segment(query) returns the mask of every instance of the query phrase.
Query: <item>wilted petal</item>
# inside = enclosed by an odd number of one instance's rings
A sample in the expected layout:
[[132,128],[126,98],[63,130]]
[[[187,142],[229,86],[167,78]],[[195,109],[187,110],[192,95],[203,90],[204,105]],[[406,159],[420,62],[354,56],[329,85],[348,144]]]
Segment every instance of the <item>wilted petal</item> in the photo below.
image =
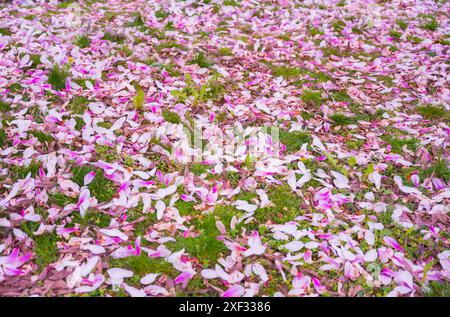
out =
[[96,172],[94,171],[90,171],[92,172],[87,173],[84,178],[84,186],[86,186],[90,184],[93,180],[95,178]]
[[126,284],[123,285],[123,286],[126,292],[132,297],[146,297],[146,293],[144,290],[135,288],[135,287],[130,286]]
[[160,274],[151,273],[146,275],[142,278],[141,277],[140,283],[146,285],[152,284]]
[[348,183],[349,181],[347,177],[338,172],[332,171],[331,172],[331,173],[335,179],[334,182],[335,186],[340,189],[350,188],[350,186]]
[[396,249],[402,252],[404,252],[404,249],[400,246],[396,240],[391,237],[387,236],[383,237],[383,240],[386,245]]
[[245,290],[244,287],[243,287],[239,285],[233,285],[226,291],[222,294],[222,297],[240,297],[244,294]]

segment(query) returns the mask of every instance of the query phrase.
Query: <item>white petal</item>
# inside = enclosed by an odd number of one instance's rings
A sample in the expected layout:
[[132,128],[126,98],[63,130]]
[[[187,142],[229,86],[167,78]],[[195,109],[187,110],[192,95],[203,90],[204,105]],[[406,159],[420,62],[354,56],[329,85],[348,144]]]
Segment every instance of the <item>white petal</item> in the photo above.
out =
[[141,284],[148,285],[153,283],[160,274],[151,273],[146,275],[140,280]]
[[295,252],[300,250],[304,247],[304,243],[300,241],[292,241],[282,246],[282,248],[284,248],[292,252]]
[[364,256],[364,260],[367,262],[372,262],[376,260],[378,255],[376,250],[374,249],[367,251],[365,255]]
[[335,179],[334,182],[335,186],[340,189],[349,188],[350,188],[349,184],[348,183],[348,178],[342,174],[334,171],[331,171],[331,173]]

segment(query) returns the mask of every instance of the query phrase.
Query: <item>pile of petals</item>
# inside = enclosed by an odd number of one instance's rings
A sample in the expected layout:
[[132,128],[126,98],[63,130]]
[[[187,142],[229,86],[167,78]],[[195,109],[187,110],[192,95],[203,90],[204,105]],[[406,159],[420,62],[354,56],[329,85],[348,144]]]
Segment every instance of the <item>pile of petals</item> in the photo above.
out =
[[[450,2],[426,0],[377,0],[267,1],[246,0],[64,1],[16,0],[0,3],[0,296],[224,296],[449,296],[450,264],[449,220],[450,185],[449,154],[450,91],[449,86]],[[195,147],[189,142],[196,127],[203,129],[199,140],[209,144],[207,148]],[[235,151],[228,153],[221,146],[220,135],[236,145]],[[249,154],[252,144],[263,143],[264,152],[254,158]],[[202,159],[192,162],[185,158],[192,152]]]

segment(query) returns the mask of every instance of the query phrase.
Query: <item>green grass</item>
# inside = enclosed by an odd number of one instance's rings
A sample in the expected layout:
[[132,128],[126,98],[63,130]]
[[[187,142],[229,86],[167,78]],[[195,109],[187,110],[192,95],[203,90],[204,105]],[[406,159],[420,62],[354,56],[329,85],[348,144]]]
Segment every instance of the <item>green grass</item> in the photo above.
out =
[[432,17],[429,21],[421,25],[422,28],[426,30],[434,32],[439,27],[439,23],[433,18]]
[[309,105],[311,105],[315,107],[319,107],[322,103],[322,101],[321,92],[319,91],[305,90],[300,96],[303,102]]
[[144,26],[145,25],[145,21],[141,14],[137,12],[137,13],[134,14],[134,18],[132,22],[128,23],[127,26],[134,27]]
[[269,280],[265,286],[264,294],[266,294],[270,296],[272,296],[277,292],[283,292],[283,290],[285,283],[279,271],[275,269],[271,269],[273,270],[267,272],[270,277],[270,279]]
[[402,148],[406,145],[409,151],[415,152],[418,147],[420,143],[420,141],[419,140],[414,138],[404,139],[389,138],[387,141],[391,146],[393,152],[399,154],[403,154],[403,150]]
[[188,238],[180,237],[176,238],[176,242],[167,243],[167,247],[172,250],[178,250],[185,248],[187,253],[199,259],[204,265],[211,265],[216,262],[221,253],[224,253],[228,250],[222,241],[217,240],[217,236],[221,234],[216,227],[216,216],[213,214],[207,214],[193,221],[195,228],[200,231],[200,235],[194,238]]
[[45,233],[41,235],[33,236],[32,235],[34,243],[35,262],[38,266],[40,271],[41,270],[50,264],[55,262],[58,260],[59,252],[57,246],[58,236],[54,233]]
[[240,5],[237,1],[233,0],[224,0],[223,3],[224,6],[230,6],[239,7]]
[[287,80],[290,79],[295,79],[302,75],[307,78],[303,78],[293,83],[293,84],[301,86],[306,82],[312,79],[314,83],[330,81],[329,80],[333,79],[328,75],[319,71],[318,72],[302,68],[287,66],[289,65],[282,65],[278,66],[266,60],[262,60],[261,62],[269,67],[271,71],[273,76],[278,77],[282,77]]
[[432,165],[428,168],[421,170],[419,174],[420,174],[421,179],[426,178],[424,177],[429,177],[434,174],[434,177],[440,178],[444,180],[446,182],[450,181],[450,169],[448,168],[448,164],[449,163],[442,159]]
[[450,46],[450,40],[449,40],[442,38],[440,40],[439,38],[436,42],[442,45],[449,46]]
[[347,55],[339,49],[340,48],[329,46],[325,46],[327,47],[322,47],[321,49],[324,55],[324,56],[328,57],[333,56],[338,56]]
[[49,194],[49,202],[52,204],[56,204],[57,206],[64,207],[69,204],[76,204],[78,200],[79,199],[75,198],[69,197],[61,193],[57,193],[53,194]]
[[344,126],[353,124],[357,123],[357,118],[355,117],[350,117],[343,114],[337,113],[336,113],[331,116],[330,117],[330,118],[336,126],[337,125]]
[[418,38],[420,37],[408,35],[407,38],[407,40],[415,44],[419,44],[424,40],[420,38]]
[[[102,160],[103,160],[109,163],[113,163],[119,160],[120,157],[117,152],[115,148],[107,146],[101,145],[96,144],[95,146],[96,154],[95,154],[97,159]],[[103,127],[107,129],[111,127],[113,123],[107,122],[103,122],[98,124],[98,126]]]
[[289,79],[296,78],[301,75],[303,76],[292,84],[299,86],[303,86],[307,82],[311,82],[317,83],[326,82],[332,79],[330,76],[324,73],[319,71],[320,72],[311,71],[307,69],[299,68],[294,68],[283,66],[271,66],[272,74],[276,76],[281,76],[285,79]]
[[7,139],[7,135],[5,130],[4,129],[0,129],[0,145],[3,145],[4,143]]
[[159,19],[166,19],[170,14],[170,13],[165,11],[161,9],[155,12],[155,17]]
[[[111,150],[114,148],[107,146],[100,145],[96,144],[97,152],[108,152],[110,148]],[[97,123],[98,126],[107,129],[111,128],[113,124],[111,124],[113,123],[108,121],[105,121]]]
[[351,28],[352,32],[352,33],[361,35],[365,33],[364,32],[362,29],[355,26]]
[[173,21],[168,21],[164,27],[164,30],[171,31],[175,31],[176,29],[173,25]]
[[13,34],[12,33],[8,28],[0,28],[0,34],[5,36],[9,36]]
[[278,38],[283,40],[284,41],[289,42],[291,39],[291,33],[285,33],[287,34],[282,34],[278,36]]
[[130,57],[133,53],[133,52],[128,46],[124,45],[122,45],[122,48],[121,46],[120,51],[124,54],[126,55],[124,56]]
[[67,8],[71,3],[72,5],[73,1],[70,0],[68,1],[63,1],[56,6],[61,9]]
[[306,72],[307,75],[314,79],[314,82],[326,82],[331,80],[333,78],[328,75],[322,72]]
[[345,28],[346,24],[345,22],[341,20],[337,20],[332,23],[332,27],[335,32],[339,33]]
[[173,77],[177,77],[181,75],[181,72],[177,69],[177,65],[172,62],[166,64],[156,63],[152,60],[148,59],[145,63],[151,66],[156,66],[166,70],[172,78]]
[[64,68],[60,68],[58,65],[54,65],[54,66],[50,71],[48,75],[48,83],[56,90],[61,90],[66,88],[66,81],[69,75],[68,71]]
[[241,174],[237,172],[229,171],[226,172],[226,177],[227,181],[229,181],[232,186],[235,187],[237,186],[239,181],[241,178]]
[[169,40],[171,41],[166,41],[161,43],[156,46],[156,50],[159,52],[163,52],[161,51],[165,49],[170,49],[174,48],[182,50],[187,50],[186,47],[176,42],[177,41]]
[[117,188],[113,182],[105,178],[104,175],[103,170],[94,168],[89,166],[77,166],[72,169],[72,173],[73,177],[72,180],[80,186],[83,186],[84,182],[84,176],[90,172],[95,170],[96,174],[94,180],[87,186],[92,196],[95,196],[99,202],[110,202],[117,190]]
[[194,209],[195,203],[193,202],[187,202],[180,199],[173,205],[178,209],[180,215],[183,216],[194,215],[199,213],[199,211],[197,211]]
[[111,21],[120,14],[118,12],[106,11],[108,12],[104,12],[104,15],[106,20]]
[[298,195],[292,192],[290,188],[286,185],[282,185],[270,189],[267,194],[268,194],[269,199],[274,205],[273,207],[259,208],[255,211],[255,217],[260,224],[265,223],[270,220],[276,223],[284,223],[292,220],[299,215],[302,214],[300,207],[302,200]]
[[136,110],[140,111],[142,110],[145,103],[145,94],[141,87],[137,83],[136,87],[137,91],[136,95],[132,98],[132,102]]
[[324,32],[319,29],[315,27],[309,27],[308,30],[310,35],[313,36],[320,35],[324,35]]
[[21,84],[19,83],[15,83],[11,84],[8,88],[12,93],[17,93],[24,89],[23,88]]
[[172,274],[176,272],[172,265],[163,259],[159,258],[152,258],[148,257],[144,251],[140,256],[133,256],[125,258],[119,259],[112,259],[110,262],[110,267],[117,267],[132,270],[134,274],[139,275],[137,276],[142,277],[150,273],[161,273]]
[[32,61],[32,63],[30,67],[30,68],[35,69],[37,66],[41,64],[40,57],[41,59],[41,55],[37,54],[29,54],[30,58],[30,61]]
[[300,131],[296,131],[290,132],[283,130],[279,129],[279,134],[280,142],[285,145],[287,154],[288,153],[294,153],[298,151],[304,143],[310,144],[311,142],[311,137],[309,133]]
[[214,65],[213,64],[211,61],[210,62],[204,53],[203,52],[199,52],[187,63],[190,64],[196,64],[202,68],[208,68]]
[[190,169],[192,173],[196,175],[200,175],[207,172],[209,168],[209,166],[204,164],[196,163],[192,164],[192,165]]
[[216,101],[221,100],[225,92],[225,89],[223,84],[218,81],[218,77],[216,76],[212,76],[212,78],[204,85],[205,91],[205,96],[206,100],[212,100]]
[[[39,222],[35,222],[25,221],[20,223],[20,229],[28,235],[28,236],[33,238],[34,237],[33,233],[38,230],[39,226]],[[37,212],[40,209],[36,209]]]
[[[111,221],[111,216],[108,215],[101,212],[99,212],[89,209],[83,219],[80,214],[81,213],[75,212],[71,214],[72,223],[76,223],[85,228],[89,226],[96,226],[102,228],[107,228]],[[76,204],[79,198],[71,197],[67,196],[61,193],[56,193],[54,194],[49,194],[49,200],[50,204],[54,204],[61,207],[64,207],[70,204]]]
[[194,107],[201,103],[205,102],[208,100],[212,100],[216,101],[220,100],[223,96],[225,89],[222,84],[218,80],[218,75],[213,75],[211,79],[206,83],[202,85],[195,84],[188,73],[185,76],[186,87],[181,90],[172,90],[171,93],[176,99],[177,97],[177,102],[184,103],[186,102],[188,98],[193,97],[193,101],[192,106]]
[[5,113],[11,110],[11,106],[10,104],[3,101],[0,101],[0,112]]
[[300,75],[301,74],[301,70],[297,68],[293,67],[286,66],[282,65],[284,66],[273,66],[272,69],[272,73],[275,77],[279,77],[280,76],[286,79],[289,79],[294,78]]
[[[52,103],[57,103],[61,101],[61,100],[60,96],[49,91],[46,91],[45,94],[46,99]],[[43,114],[41,111],[38,106],[31,106],[30,109],[29,113],[33,115],[37,121],[40,117],[42,120],[42,116]],[[36,117],[35,114],[38,115],[40,116],[38,117]],[[39,122],[42,123],[43,121]]]
[[168,122],[172,123],[177,124],[181,123],[181,120],[178,114],[166,109],[162,111],[162,115],[164,119]]
[[81,131],[82,129],[85,125],[85,123],[82,118],[78,117],[73,118],[75,119],[76,123],[75,128],[77,131]]
[[31,173],[31,177],[33,177],[37,175],[41,164],[40,162],[31,161],[31,162],[27,167],[15,166],[11,166],[11,176],[15,179],[23,179],[29,174],[27,173]]
[[402,30],[406,30],[408,26],[408,23],[406,21],[399,19],[396,22],[396,23]]
[[86,36],[78,36],[74,42],[74,44],[80,47],[81,48],[85,48],[89,47],[91,43],[90,39]]
[[86,82],[87,81],[88,81],[93,85],[95,85],[95,81],[92,79],[76,78],[70,80],[75,83],[84,89],[87,89]]
[[442,106],[435,106],[428,105],[424,106],[420,106],[416,108],[419,114],[423,116],[426,119],[434,120],[437,119],[446,119],[450,117],[449,112],[445,110],[446,109]]
[[39,142],[43,143],[47,142],[50,143],[54,141],[54,138],[50,135],[52,134],[48,134],[41,131],[36,131],[38,130],[30,132],[33,136],[37,138]]
[[396,39],[400,39],[400,38],[402,35],[402,33],[396,30],[391,30],[389,33],[390,36]]
[[103,39],[108,41],[113,42],[120,44],[124,44],[123,43],[125,40],[125,36],[123,35],[113,33],[109,32],[105,32]]
[[82,115],[88,109],[87,105],[88,105],[90,101],[85,97],[83,96],[74,96],[71,100],[67,106],[67,110],[68,110],[73,113]]
[[428,286],[429,286],[430,290],[429,290],[423,294],[426,297],[450,297],[450,283],[446,282],[445,281],[441,283],[436,281],[431,281]]
[[304,118],[302,119],[306,121],[312,119],[314,116],[314,114],[303,110],[302,112],[301,110],[301,117]]
[[83,219],[79,213],[75,213],[71,215],[72,219],[72,223],[76,223],[85,228],[89,226],[94,226],[102,228],[106,228],[109,227],[111,220],[111,216],[101,212],[95,211],[91,209],[88,209]]
[[226,47],[223,47],[219,49],[218,52],[221,56],[232,56],[233,54],[232,50],[230,48]]
[[[135,237],[140,236],[144,236],[147,232],[149,228],[156,220],[156,213],[152,213],[154,214],[146,214],[144,220],[139,222],[135,224],[134,229],[134,235]],[[130,209],[127,214],[129,215],[133,215],[134,214],[136,218],[142,216],[142,205],[140,209],[132,208],[136,210],[137,211],[131,211],[132,213],[131,212],[130,214]]]
[[176,287],[176,296],[179,297],[214,297],[216,294],[211,291],[204,293],[199,292],[199,290],[204,290],[205,286],[203,282],[203,278],[201,276],[197,275],[192,278],[189,282],[185,289],[180,288]]

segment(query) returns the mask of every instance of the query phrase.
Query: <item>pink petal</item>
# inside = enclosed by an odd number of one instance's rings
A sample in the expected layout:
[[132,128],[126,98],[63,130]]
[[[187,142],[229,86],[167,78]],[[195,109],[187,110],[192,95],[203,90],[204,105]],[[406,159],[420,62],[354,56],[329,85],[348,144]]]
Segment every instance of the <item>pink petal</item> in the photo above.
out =
[[386,235],[383,239],[384,243],[389,246],[398,250],[399,251],[404,252],[404,249],[400,246],[396,240],[391,237],[387,236]]
[[222,294],[222,297],[240,297],[244,294],[245,290],[244,287],[243,287],[239,285],[233,285],[226,291]]
[[84,180],[84,185],[86,186],[90,184],[93,180],[95,178],[96,172],[94,171],[93,171],[89,172],[89,173],[85,175]]

